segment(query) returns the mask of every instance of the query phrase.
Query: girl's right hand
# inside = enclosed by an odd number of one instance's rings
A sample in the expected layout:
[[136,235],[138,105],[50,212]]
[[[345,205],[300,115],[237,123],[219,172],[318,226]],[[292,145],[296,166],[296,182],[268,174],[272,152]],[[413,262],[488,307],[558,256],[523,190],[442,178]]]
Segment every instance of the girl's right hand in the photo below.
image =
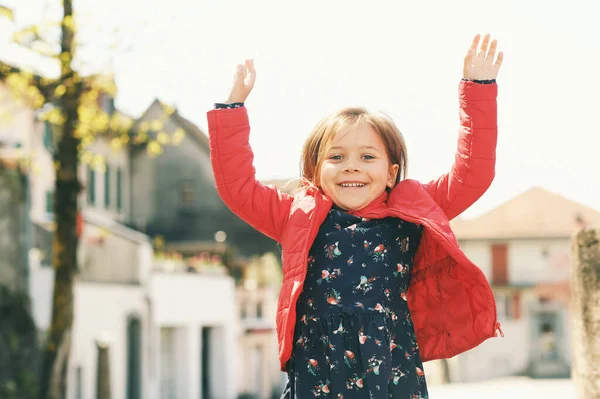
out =
[[234,78],[233,84],[227,103],[244,102],[250,93],[254,85],[256,74],[253,60],[250,59],[245,61],[245,65],[241,64],[237,65],[237,69]]

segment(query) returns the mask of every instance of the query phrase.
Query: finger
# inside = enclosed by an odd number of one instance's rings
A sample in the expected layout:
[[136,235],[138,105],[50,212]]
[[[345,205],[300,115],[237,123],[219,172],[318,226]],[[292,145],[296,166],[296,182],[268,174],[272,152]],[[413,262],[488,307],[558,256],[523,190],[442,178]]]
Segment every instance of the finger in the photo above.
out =
[[484,59],[487,53],[490,36],[490,34],[486,34],[483,39],[480,49],[480,52],[478,53],[478,57],[483,57]]
[[466,74],[468,68],[472,63],[474,52],[473,48],[470,48],[467,53],[464,60],[463,71],[463,75],[467,75]]
[[250,86],[252,87],[254,84],[256,77],[256,71],[254,65],[254,61],[251,59],[245,61],[246,69],[245,83]]
[[477,49],[481,36],[480,34],[477,34],[474,38],[472,42],[471,46],[469,50],[470,51],[474,54],[476,54]]
[[235,75],[236,79],[242,78],[243,80],[245,73],[245,69],[244,65],[240,64],[238,64],[236,68],[236,72]]
[[497,59],[494,65],[494,66],[498,68],[502,65],[503,59],[503,53],[501,50],[498,54]]
[[236,70],[234,76],[234,85],[241,84],[239,83],[244,81],[244,79],[245,69],[243,65],[239,64],[236,66]]
[[245,64],[248,69],[250,73],[256,73],[253,59],[249,59],[245,61]]
[[493,40],[491,43],[488,53],[486,57],[486,60],[489,60],[493,62],[496,53],[497,45],[497,40]]
[[478,46],[481,35],[477,34],[474,38],[469,49],[468,50],[464,60],[464,68],[466,69],[468,64],[472,63],[472,58],[476,55],[477,47]]

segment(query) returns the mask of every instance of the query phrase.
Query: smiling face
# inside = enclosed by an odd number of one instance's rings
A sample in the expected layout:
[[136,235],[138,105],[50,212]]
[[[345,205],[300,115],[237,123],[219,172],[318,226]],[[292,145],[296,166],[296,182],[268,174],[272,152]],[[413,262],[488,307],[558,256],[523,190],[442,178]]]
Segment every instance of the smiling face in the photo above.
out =
[[347,126],[336,134],[328,147],[319,169],[319,184],[324,193],[331,199],[335,205],[345,210],[357,211],[365,207],[385,192],[386,188],[394,186],[399,168],[399,164],[391,164],[382,138],[370,125],[362,123]]

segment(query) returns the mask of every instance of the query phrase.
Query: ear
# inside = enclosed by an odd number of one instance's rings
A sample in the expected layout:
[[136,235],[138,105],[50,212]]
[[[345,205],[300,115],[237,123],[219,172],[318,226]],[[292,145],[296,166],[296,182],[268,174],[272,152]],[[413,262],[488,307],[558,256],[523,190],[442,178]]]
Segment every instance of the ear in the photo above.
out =
[[398,164],[394,164],[390,166],[388,179],[387,184],[388,188],[393,188],[395,184],[399,169],[399,165]]

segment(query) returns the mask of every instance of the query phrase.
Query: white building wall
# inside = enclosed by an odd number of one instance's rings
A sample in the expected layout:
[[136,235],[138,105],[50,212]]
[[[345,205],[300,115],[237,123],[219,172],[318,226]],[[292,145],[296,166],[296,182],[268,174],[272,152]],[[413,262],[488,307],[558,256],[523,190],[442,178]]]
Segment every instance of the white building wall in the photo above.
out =
[[[516,285],[531,285],[546,282],[554,282],[566,279],[568,275],[568,268],[570,256],[570,239],[543,239],[511,240],[505,241],[508,247],[508,262],[509,284]],[[490,281],[492,277],[492,244],[497,243],[505,243],[502,241],[482,240],[460,241],[460,246],[470,260],[476,264]]]
[[178,384],[184,385],[176,390],[187,398],[197,398],[201,385],[201,327],[212,327],[211,340],[209,351],[211,355],[210,384],[213,390],[212,397],[220,399],[236,398],[237,388],[237,371],[235,367],[239,354],[236,331],[237,317],[235,306],[235,283],[231,277],[219,275],[206,275],[191,273],[152,273],[148,288],[149,297],[153,305],[153,322],[156,326],[176,328],[182,341],[187,342],[188,346],[178,348],[178,358],[183,378],[178,378]]
[[486,241],[461,241],[460,246],[463,251],[472,262],[480,268],[488,280],[491,280],[492,274],[492,264],[490,244]]
[[[278,291],[272,287],[254,287],[250,289],[240,286],[237,290],[237,299],[239,319],[240,353],[236,365],[239,377],[238,384],[238,394],[254,394],[260,397],[269,397],[274,389],[282,389],[281,383],[282,377],[285,377],[285,373],[281,372],[278,357],[278,345],[276,333],[276,309],[278,297]],[[256,314],[260,306],[261,315]]]
[[[82,376],[83,398],[95,398],[96,390],[97,353],[96,344],[97,339],[108,340],[109,346],[111,397],[116,399],[125,398],[127,377],[127,320],[129,316],[137,316],[145,326],[148,311],[141,288],[137,286],[99,284],[78,282],[75,287],[75,318],[73,334],[73,343],[69,368],[69,387],[68,398],[75,398],[76,372],[77,367],[82,367]],[[145,391],[142,383],[142,398],[151,398],[150,393]],[[142,329],[142,341],[148,339],[146,330]],[[142,375],[142,381],[148,380],[147,370]],[[143,360],[150,353],[142,353]]]
[[457,356],[458,362],[458,381],[477,381],[512,374],[526,370],[529,359],[529,336],[527,320],[517,320],[515,321],[506,321],[502,323],[502,329],[505,335],[505,338],[493,338],[486,341],[477,347],[469,351]]
[[570,239],[533,239],[531,240],[513,240],[509,242],[509,257],[508,261],[509,267],[509,278],[511,284],[520,285],[530,285],[549,282],[556,282],[568,278],[568,271],[570,255]]

